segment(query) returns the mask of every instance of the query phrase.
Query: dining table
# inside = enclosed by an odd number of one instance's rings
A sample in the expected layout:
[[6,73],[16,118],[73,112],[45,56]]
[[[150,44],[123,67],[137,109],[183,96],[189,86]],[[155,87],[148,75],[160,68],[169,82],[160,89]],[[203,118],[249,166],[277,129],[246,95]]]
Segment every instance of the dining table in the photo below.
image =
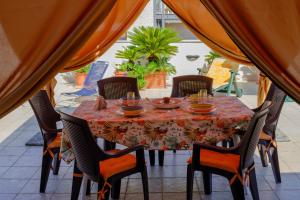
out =
[[[143,99],[139,100],[139,104],[143,107],[144,112],[140,116],[130,117],[123,116],[121,108],[122,104],[122,100],[106,100],[107,105],[105,109],[96,110],[96,100],[83,101],[75,110],[72,115],[87,121],[90,129],[94,137],[102,139],[129,147],[140,145],[144,145],[145,149],[154,150],[191,150],[194,143],[203,143],[215,145],[219,142],[229,138],[233,133],[232,129],[241,128],[246,128],[254,112],[250,109],[237,98],[232,96],[218,96],[216,97],[211,97],[205,102],[215,106],[215,111],[207,114],[201,114],[192,112],[189,108],[190,103],[187,98],[178,98],[180,105],[177,109],[158,109],[151,103],[153,99]],[[74,160],[74,154],[67,135],[63,133],[61,150],[63,159],[68,162]]]
[[[96,100],[91,100],[83,101],[75,110],[71,115],[86,120],[91,132],[95,138],[101,138],[107,141],[130,147],[138,145],[142,145],[149,150],[192,150],[193,143],[202,143],[214,145],[231,137],[232,137],[235,129],[246,129],[254,112],[250,109],[237,98],[232,96],[217,96],[204,99],[205,103],[215,106],[213,112],[203,113],[196,113],[191,110],[191,103],[188,98],[176,98],[176,102],[178,103],[178,107],[171,109],[159,109],[152,103],[158,100],[163,101],[162,99],[142,99],[138,100],[138,104],[143,108],[143,112],[139,116],[130,117],[124,116],[122,110],[122,100],[106,100],[106,104],[105,108],[100,110]],[[73,173],[72,194],[72,199],[77,199],[79,195],[80,185],[83,185],[82,199],[84,200],[85,190],[89,188],[87,179],[78,168],[73,150],[68,135],[63,131],[62,135],[61,152],[62,159],[68,162],[75,160]]]

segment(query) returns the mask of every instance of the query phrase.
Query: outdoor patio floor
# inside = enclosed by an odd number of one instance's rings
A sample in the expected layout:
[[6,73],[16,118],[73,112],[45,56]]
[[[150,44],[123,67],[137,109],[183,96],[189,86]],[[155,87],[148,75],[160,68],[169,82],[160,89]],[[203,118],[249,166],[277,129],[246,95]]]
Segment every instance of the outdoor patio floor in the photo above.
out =
[[[55,176],[51,174],[48,182],[46,194],[39,194],[40,171],[42,151],[42,147],[29,147],[24,145],[33,135],[39,131],[37,123],[28,104],[26,103],[2,119],[0,121],[0,198],[5,200],[14,199],[70,199],[70,195],[73,169],[72,164],[62,162],[59,175]],[[292,101],[284,104],[278,127],[290,140],[289,142],[278,142],[279,150],[280,164],[282,175],[282,183],[276,185],[274,179],[270,165],[267,169],[262,167],[257,152],[255,156],[259,192],[262,200],[273,199],[271,200],[279,199],[283,200],[300,199],[300,106]],[[167,151],[165,157],[165,166],[161,167],[157,166],[152,167],[148,166],[150,199],[155,200],[179,200],[186,198],[186,160],[190,155],[190,151],[179,151],[175,154],[171,151]],[[215,200],[220,199],[232,199],[229,185],[226,179],[219,176],[213,176],[213,190],[212,195],[204,195],[201,174],[197,172],[194,187],[194,199],[211,199]],[[122,180],[121,199],[132,200],[136,200],[143,199],[142,193],[141,180],[140,176],[132,176]],[[255,83],[250,83],[243,90],[248,92],[240,99],[251,108],[255,107],[256,102],[256,98],[255,94],[256,90]],[[78,104],[73,98],[57,95],[58,107],[70,110]],[[165,96],[169,95],[170,89],[165,90],[148,90],[142,92],[142,96],[152,97]],[[59,81],[56,91],[59,93],[66,91],[74,91],[74,88]],[[93,183],[92,195],[87,199],[96,199],[96,187]],[[250,192],[248,192],[247,199],[252,199]],[[146,158],[149,166],[148,151],[146,153]]]

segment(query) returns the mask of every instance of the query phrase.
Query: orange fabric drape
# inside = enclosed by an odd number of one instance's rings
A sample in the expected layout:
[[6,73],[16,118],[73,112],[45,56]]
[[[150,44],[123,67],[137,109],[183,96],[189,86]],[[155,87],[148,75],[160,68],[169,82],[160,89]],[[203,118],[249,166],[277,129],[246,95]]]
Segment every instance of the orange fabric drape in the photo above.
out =
[[257,102],[257,106],[258,106],[262,105],[266,97],[268,92],[271,85],[271,82],[269,78],[264,75],[265,74],[260,73],[258,83],[258,87]]
[[62,69],[64,65],[78,50],[99,26],[108,14],[115,4],[115,0],[87,0],[83,1],[67,0],[53,0],[49,1],[31,0],[24,1],[10,0],[10,1],[0,1],[0,95],[0,118],[26,100],[39,89],[41,88]]
[[57,106],[56,105],[55,97],[55,93],[54,90],[57,83],[56,79],[54,78],[52,79],[47,83],[46,84],[46,85],[42,88],[46,91],[50,101],[53,107]]
[[277,85],[295,100],[299,103],[300,101],[300,13],[300,0],[271,0],[229,1],[231,2],[215,0],[200,0],[203,4],[217,19],[235,43],[252,62]]
[[244,64],[251,65],[251,63],[248,59],[232,41],[223,28],[219,23],[210,13],[205,7],[199,0],[162,0],[184,23],[195,35],[198,38],[203,42],[209,47],[215,51],[219,53],[225,57],[234,61],[238,63]]
[[140,14],[143,10],[149,0],[117,0],[117,1],[113,8],[108,15],[103,23],[97,29],[84,45],[76,54],[65,66],[63,72],[70,71],[82,67],[89,63],[93,61],[100,56],[116,42],[132,24]]

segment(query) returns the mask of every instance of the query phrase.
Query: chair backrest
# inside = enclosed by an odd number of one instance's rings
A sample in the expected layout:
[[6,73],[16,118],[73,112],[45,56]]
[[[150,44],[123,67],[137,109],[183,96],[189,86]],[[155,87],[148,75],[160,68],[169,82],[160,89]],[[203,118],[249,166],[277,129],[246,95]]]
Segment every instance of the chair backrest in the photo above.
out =
[[140,98],[139,90],[138,89],[137,80],[136,78],[128,77],[113,77],[104,79],[98,81],[99,95],[103,96],[106,99],[119,99],[127,96],[127,92],[134,92],[136,98]]
[[240,163],[243,170],[244,169],[249,167],[253,164],[254,160],[253,156],[257,145],[258,144],[259,136],[262,130],[265,123],[266,118],[269,111],[269,109],[271,102],[269,101],[265,101],[263,105],[264,108],[259,111],[255,113],[250,122],[246,132],[242,140],[239,145],[239,147],[241,159]]
[[94,181],[97,181],[99,174],[99,161],[104,154],[104,153],[98,146],[90,131],[90,130],[86,121],[62,112],[60,112],[64,128],[63,131],[64,134],[68,134],[75,156],[77,163],[78,168],[84,173],[88,176],[88,178]]
[[104,75],[108,67],[109,63],[105,61],[95,61],[97,62],[93,62],[90,70],[84,82],[83,88],[89,88],[87,89],[96,88],[97,86],[97,81],[103,78]]
[[51,134],[46,131],[48,129],[57,129],[56,122],[60,121],[60,116],[54,109],[45,90],[41,90],[34,95],[34,96],[29,99],[29,102],[34,112],[35,116],[37,120],[42,133],[43,133],[44,139],[48,140],[55,137],[56,135],[55,133]]
[[267,134],[273,137],[274,140],[275,138],[275,133],[277,125],[280,115],[286,96],[286,94],[273,83],[272,83],[270,87],[269,91],[266,97],[266,101],[270,101],[273,103],[272,104],[269,109],[269,112],[267,116],[265,126],[263,127],[263,131]]
[[213,79],[205,76],[197,75],[187,75],[183,76],[173,77],[173,85],[171,97],[184,97],[193,94],[198,93],[200,89],[206,89],[208,94],[213,95],[212,88],[213,83]]

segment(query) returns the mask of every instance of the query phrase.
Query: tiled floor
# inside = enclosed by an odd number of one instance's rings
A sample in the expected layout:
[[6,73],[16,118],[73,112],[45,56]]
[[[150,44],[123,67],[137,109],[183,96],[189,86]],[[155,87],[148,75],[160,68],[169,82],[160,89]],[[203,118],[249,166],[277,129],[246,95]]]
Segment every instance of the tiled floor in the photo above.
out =
[[[25,104],[4,118],[0,120],[0,200],[19,199],[70,199],[72,171],[72,164],[69,165],[63,162],[60,170],[59,175],[55,176],[51,174],[48,183],[47,189],[45,194],[39,194],[39,184],[41,160],[42,151],[41,147],[28,147],[24,145],[27,140],[38,131],[38,127],[34,117],[27,103]],[[275,184],[271,168],[265,168],[261,167],[260,158],[256,156],[256,164],[258,184],[261,199],[283,200],[300,199],[300,155],[300,115],[300,107],[295,103],[286,103],[283,110],[279,123],[278,128],[284,132],[290,140],[290,142],[279,142],[279,152],[282,175],[282,183],[277,185]],[[186,183],[186,159],[190,156],[190,152],[186,151],[179,151],[175,154],[169,150],[165,156],[165,167],[156,166],[152,167],[148,166],[150,199],[157,200],[177,200],[185,199]],[[213,176],[213,192],[211,196],[204,195],[201,174],[197,172],[194,187],[194,199],[232,199],[232,197],[228,183],[224,178],[217,176]],[[143,199],[141,185],[141,179],[138,174],[122,181],[121,199],[132,200],[136,200]],[[252,86],[241,99],[244,103],[251,107],[255,107],[255,87]],[[57,96],[59,106],[76,106],[78,99],[73,99],[70,97]],[[169,91],[150,90],[141,92],[143,96],[166,96]],[[60,91],[74,90],[71,86],[59,84],[57,90]],[[93,194],[87,199],[96,199],[96,186],[93,185]],[[246,199],[252,199],[249,192]]]

